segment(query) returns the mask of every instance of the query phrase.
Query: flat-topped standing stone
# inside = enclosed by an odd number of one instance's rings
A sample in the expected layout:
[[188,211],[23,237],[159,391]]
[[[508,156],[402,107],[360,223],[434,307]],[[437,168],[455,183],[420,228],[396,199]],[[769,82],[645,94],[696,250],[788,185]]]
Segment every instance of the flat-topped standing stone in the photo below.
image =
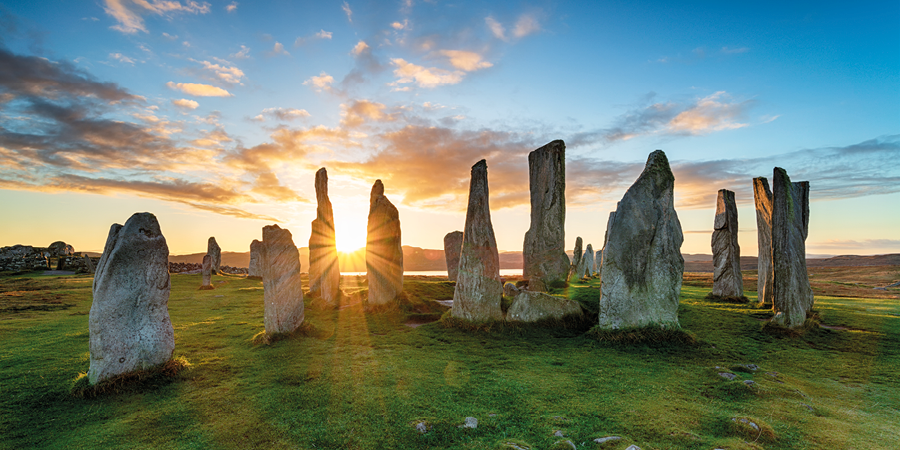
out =
[[570,267],[569,259],[565,251],[565,143],[561,140],[555,140],[531,152],[528,157],[529,165],[531,216],[530,228],[525,234],[523,250],[523,277],[529,281],[529,289],[544,292],[552,281],[566,280]]
[[203,290],[210,290],[214,288],[211,284],[212,260],[211,256],[208,254],[204,256],[202,262],[202,283],[200,289]]
[[317,217],[312,222],[311,226],[312,230],[309,242],[309,274],[310,292],[317,294],[326,306],[336,306],[339,295],[340,273],[335,238],[335,232],[332,205],[328,196],[327,172],[324,167],[316,171],[315,186],[317,201]]
[[458,268],[464,233],[461,231],[453,231],[444,236],[444,249],[446,262],[448,273],[448,279],[451,281],[457,281],[458,275]]
[[261,269],[264,289],[264,322],[266,333],[270,335],[280,333],[290,333],[297,329],[302,323],[304,319],[304,306],[300,271],[301,267],[299,257],[299,252],[293,241],[290,231],[286,229],[282,229],[277,225],[264,226],[262,232],[263,238],[260,256]]
[[367,230],[366,261],[368,289],[368,306],[375,306],[385,305],[394,301],[403,289],[403,256],[401,244],[401,230],[398,210],[388,199],[384,194],[384,187],[381,180],[376,180],[371,191]]
[[789,327],[796,327],[804,324],[808,312],[813,306],[814,298],[809,281],[806,263],[805,240],[807,236],[809,216],[809,182],[792,183],[784,169],[776,167],[774,171],[773,184],[772,239],[774,274],[774,322]]
[[594,253],[592,245],[589,243],[586,248],[583,256],[581,262],[583,269],[581,275],[583,277],[589,277],[593,275],[594,259]]
[[580,236],[576,238],[575,246],[573,253],[573,258],[570,266],[569,273],[566,280],[570,281],[575,280],[580,278],[577,273],[579,269],[583,255],[583,241]]
[[738,228],[737,207],[734,192],[723,189],[718,191],[717,205],[711,242],[713,257],[714,275],[712,295],[723,298],[727,297],[738,298],[743,297],[743,286],[740,262],[740,248],[738,242]]
[[150,213],[134,213],[124,225],[112,224],[93,282],[93,300],[89,317],[90,367],[88,373],[89,383],[94,384],[120,374],[147,369],[166,363],[172,356],[174,349],[174,333],[167,307],[170,290],[170,280],[168,270],[168,248],[156,217]]
[[211,256],[211,274],[218,274],[218,271],[221,264],[221,250],[214,237],[210,237],[208,241],[208,250],[207,254]]
[[459,265],[459,272],[451,312],[452,316],[474,322],[499,321],[505,319],[501,307],[502,288],[499,272],[499,255],[490,215],[488,182],[486,160],[481,160],[472,167],[468,203],[463,242]]
[[757,290],[759,307],[772,307],[774,298],[774,271],[772,250],[772,219],[773,195],[769,187],[767,179],[763,177],[753,178],[753,182],[758,238],[758,285]]
[[684,265],[680,250],[683,239],[682,229],[674,208],[673,196],[674,178],[665,155],[660,149],[650,154],[643,172],[618,204],[610,225],[603,256],[599,327],[607,330],[643,327],[653,324],[675,329],[680,328],[677,315]]
[[261,256],[260,257],[263,246],[262,242],[254,239],[250,245],[250,258],[248,268],[248,278],[261,279],[262,277],[262,270],[260,262]]

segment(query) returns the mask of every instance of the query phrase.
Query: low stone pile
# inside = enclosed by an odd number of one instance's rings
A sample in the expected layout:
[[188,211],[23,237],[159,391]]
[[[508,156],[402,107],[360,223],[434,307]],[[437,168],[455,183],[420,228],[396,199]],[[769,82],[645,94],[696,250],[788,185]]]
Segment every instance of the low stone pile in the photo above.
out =
[[[202,264],[198,263],[172,262],[168,262],[169,273],[180,273],[193,272],[200,273],[202,270]],[[244,268],[228,266],[220,266],[217,273],[224,273],[237,275],[248,274],[248,269]]]
[[[0,272],[23,272],[39,270],[51,270],[54,266],[58,269],[85,273],[91,272],[84,255],[80,252],[75,252],[72,246],[60,241],[52,243],[50,247],[36,247],[25,245],[17,245],[0,248]],[[100,258],[92,258],[93,266],[98,262]]]

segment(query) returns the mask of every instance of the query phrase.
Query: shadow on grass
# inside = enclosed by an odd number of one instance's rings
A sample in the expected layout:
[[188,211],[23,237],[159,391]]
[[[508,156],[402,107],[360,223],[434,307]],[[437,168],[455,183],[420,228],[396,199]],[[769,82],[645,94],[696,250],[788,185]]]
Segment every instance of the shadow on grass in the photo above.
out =
[[139,370],[118,375],[102,381],[95,385],[91,385],[86,372],[82,372],[73,380],[70,392],[73,396],[81,398],[92,398],[105,395],[149,391],[178,380],[182,378],[186,370],[190,370],[191,365],[184,356],[177,356],[159,366],[145,370]]

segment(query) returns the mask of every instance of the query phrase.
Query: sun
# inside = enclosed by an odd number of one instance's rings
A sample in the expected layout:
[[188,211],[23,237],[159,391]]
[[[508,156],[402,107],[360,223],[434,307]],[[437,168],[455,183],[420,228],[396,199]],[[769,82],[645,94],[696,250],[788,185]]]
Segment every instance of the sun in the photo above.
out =
[[339,252],[350,253],[365,247],[367,239],[367,217],[364,212],[362,216],[357,213],[335,211],[335,235],[336,247]]

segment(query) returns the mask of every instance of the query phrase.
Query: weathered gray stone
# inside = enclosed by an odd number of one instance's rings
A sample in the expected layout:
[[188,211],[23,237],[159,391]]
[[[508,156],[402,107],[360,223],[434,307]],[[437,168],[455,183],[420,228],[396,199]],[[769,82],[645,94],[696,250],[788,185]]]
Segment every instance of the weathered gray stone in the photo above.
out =
[[300,326],[304,319],[304,309],[299,252],[293,241],[290,231],[286,229],[282,229],[277,225],[264,226],[262,231],[263,239],[260,254],[264,292],[264,325],[267,334],[288,333],[292,332]]
[[600,444],[604,444],[608,442],[612,442],[621,440],[622,438],[619,436],[606,436],[608,437],[597,438],[593,440],[596,443]]
[[366,257],[368,288],[368,306],[375,307],[388,304],[394,301],[403,289],[403,256],[401,244],[401,230],[398,210],[388,199],[384,194],[384,187],[380,179],[375,181],[370,196],[370,208],[368,217]]
[[571,316],[583,316],[582,308],[577,301],[554,296],[541,292],[523,290],[517,292],[507,311],[506,320],[510,322],[535,322],[550,319],[561,319]]
[[807,236],[809,217],[809,182],[792,183],[784,169],[776,167],[774,171],[773,183],[772,240],[774,275],[774,322],[789,327],[797,327],[804,324],[808,311],[813,307],[814,297],[810,286],[806,262],[805,240]]
[[69,245],[62,241],[56,241],[51,244],[48,248],[51,256],[69,256],[74,254],[74,250],[73,246]]
[[504,319],[501,305],[502,287],[499,274],[499,255],[490,215],[488,182],[486,160],[481,160],[472,167],[464,236],[459,266],[459,271],[452,310],[452,316],[475,322],[499,321]]
[[503,296],[513,298],[517,296],[522,290],[517,287],[514,283],[510,282],[503,283]]
[[219,268],[221,264],[221,250],[214,237],[210,237],[208,241],[208,249],[207,254],[210,255],[211,259],[212,274],[218,274]]
[[458,269],[460,256],[464,234],[462,231],[453,231],[444,236],[444,247],[445,257],[448,273],[448,279],[451,281],[457,281],[458,275]]
[[120,374],[147,369],[166,363],[172,356],[174,349],[174,333],[167,307],[170,290],[170,280],[168,270],[168,248],[156,217],[150,213],[134,213],[124,225],[112,224],[93,282],[93,299],[89,317],[90,367],[88,373],[89,383],[94,384]]
[[208,254],[203,256],[201,274],[202,272],[202,281],[201,290],[213,289],[213,286],[211,284],[212,262],[212,257]]
[[575,246],[573,253],[573,257],[567,278],[568,281],[572,281],[580,278],[580,275],[577,273],[580,267],[583,256],[583,241],[580,236],[576,238]]
[[758,282],[757,291],[759,307],[772,307],[774,298],[774,269],[772,256],[772,217],[773,195],[769,187],[767,179],[763,177],[753,178],[753,182],[758,238]]
[[599,319],[599,328],[608,330],[643,327],[654,324],[667,328],[680,328],[677,315],[684,265],[680,250],[683,239],[682,229],[675,210],[673,198],[674,178],[665,155],[660,149],[650,154],[644,170],[619,203],[608,230],[608,238],[604,252]]
[[600,268],[602,259],[602,249],[600,250],[595,251],[594,256],[594,261],[592,269],[593,274],[598,275],[599,275]]
[[263,246],[262,242],[254,239],[250,245],[250,257],[248,271],[248,278],[261,279],[262,277],[262,268],[260,263],[261,253]]
[[84,254],[83,256],[84,264],[85,268],[88,273],[93,273],[95,272],[95,268],[93,262],[91,258],[88,254]]
[[737,207],[734,192],[723,189],[718,191],[717,205],[711,242],[713,256],[714,274],[712,294],[719,297],[730,297],[739,298],[743,296],[743,286],[740,262],[740,248],[738,242],[738,226]]
[[336,247],[334,222],[332,205],[328,196],[328,181],[326,168],[322,167],[316,172],[315,181],[315,186],[317,201],[317,217],[312,222],[311,227],[312,231],[309,241],[309,274],[310,292],[316,294],[323,302],[325,306],[336,306],[340,293],[340,274],[338,258]]
[[592,245],[589,243],[586,248],[583,256],[581,262],[582,268],[580,277],[589,277],[593,275],[594,257],[594,253]]
[[554,281],[566,279],[570,268],[569,259],[565,252],[565,143],[561,140],[555,140],[531,152],[528,158],[529,166],[531,217],[530,228],[525,234],[523,250],[523,277],[536,287],[547,286]]
[[473,417],[465,417],[465,423],[460,427],[471,428],[477,428],[478,424],[478,422],[477,418]]
[[602,249],[599,252],[601,256],[597,262],[598,264],[598,273],[602,275],[602,268],[603,262],[605,258],[606,249],[609,237],[609,231],[614,221],[615,215],[615,211],[611,211],[609,215],[606,230],[604,234],[604,240]]

